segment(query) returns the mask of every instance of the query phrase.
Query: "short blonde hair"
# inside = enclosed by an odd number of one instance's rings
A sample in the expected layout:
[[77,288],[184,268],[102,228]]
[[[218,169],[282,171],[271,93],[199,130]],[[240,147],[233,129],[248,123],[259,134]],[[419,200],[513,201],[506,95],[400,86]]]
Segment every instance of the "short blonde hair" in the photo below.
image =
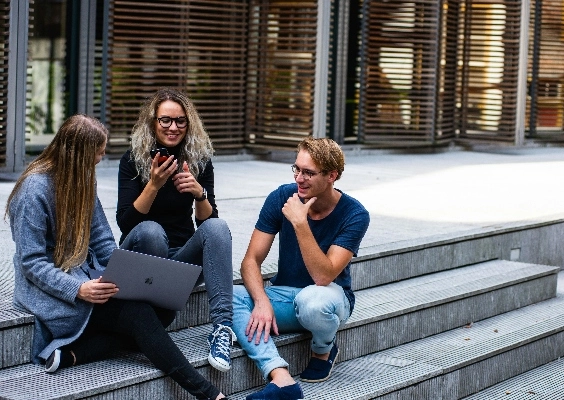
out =
[[319,138],[307,137],[298,144],[297,151],[307,151],[315,164],[324,173],[336,170],[338,174],[336,180],[339,180],[344,170],[345,160],[343,151],[340,147],[334,140],[327,138]]

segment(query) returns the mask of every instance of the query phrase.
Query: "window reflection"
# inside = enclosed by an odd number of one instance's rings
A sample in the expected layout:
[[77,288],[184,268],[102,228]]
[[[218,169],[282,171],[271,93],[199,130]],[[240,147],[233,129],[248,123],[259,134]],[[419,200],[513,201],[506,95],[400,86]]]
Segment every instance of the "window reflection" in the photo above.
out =
[[30,23],[28,70],[28,100],[26,124],[26,150],[32,154],[41,151],[50,141],[65,117],[65,83],[66,25],[66,8],[67,2],[63,0],[35,0],[31,12],[33,16]]

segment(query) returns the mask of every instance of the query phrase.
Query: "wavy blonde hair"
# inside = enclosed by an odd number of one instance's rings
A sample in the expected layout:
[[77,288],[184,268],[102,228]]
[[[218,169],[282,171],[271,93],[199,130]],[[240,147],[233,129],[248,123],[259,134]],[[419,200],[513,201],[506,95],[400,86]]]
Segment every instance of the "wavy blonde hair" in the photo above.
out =
[[158,108],[165,101],[169,100],[181,105],[188,120],[187,132],[180,146],[180,152],[178,158],[178,169],[182,169],[183,162],[186,161],[191,173],[197,177],[213,154],[213,148],[210,139],[192,102],[186,94],[178,90],[170,88],[162,88],[146,100],[139,113],[138,119],[132,129],[131,142],[131,154],[139,175],[144,183],[149,182],[152,159],[149,151],[156,146],[156,135],[154,130]]
[[96,119],[82,114],[78,114],[68,118],[64,122],[51,142],[37,158],[29,164],[16,183],[8,199],[5,214],[9,216],[9,206],[14,197],[20,189],[24,180],[32,174],[49,174],[52,178],[55,191],[56,232],[54,256],[54,263],[65,272],[75,266],[82,264],[86,259],[90,237],[90,232],[95,203],[96,188],[95,165],[96,156],[107,140],[108,132],[105,126]]
[[298,144],[297,148],[297,152],[304,150],[308,152],[313,161],[321,170],[324,173],[336,170],[338,174],[336,180],[340,179],[344,170],[345,160],[344,154],[341,148],[334,140],[327,138],[319,138],[307,137]]

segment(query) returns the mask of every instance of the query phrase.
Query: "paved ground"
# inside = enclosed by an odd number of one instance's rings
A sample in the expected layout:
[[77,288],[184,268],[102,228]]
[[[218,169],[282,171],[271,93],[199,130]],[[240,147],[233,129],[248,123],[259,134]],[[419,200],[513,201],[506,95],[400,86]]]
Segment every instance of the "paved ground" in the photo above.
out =
[[[436,154],[404,154],[385,152],[363,153],[347,153],[345,173],[336,186],[361,201],[370,212],[371,222],[368,232],[363,241],[359,255],[399,248],[439,238],[446,238],[524,222],[535,222],[564,218],[564,188],[563,182],[564,162],[564,148],[523,148],[481,152],[450,151]],[[216,194],[220,216],[228,222],[233,235],[233,266],[236,276],[252,230],[265,196],[280,184],[292,181],[291,158],[284,162],[273,162],[235,159],[230,157],[219,157],[215,160]],[[115,221],[117,193],[117,162],[104,160],[98,168],[98,191],[117,240],[120,234]],[[9,279],[11,275],[11,260],[14,250],[8,223],[3,220],[0,224],[0,279]],[[4,212],[6,200],[13,186],[14,180],[0,174],[0,211]],[[277,252],[275,248],[269,256],[267,269],[274,269]]]

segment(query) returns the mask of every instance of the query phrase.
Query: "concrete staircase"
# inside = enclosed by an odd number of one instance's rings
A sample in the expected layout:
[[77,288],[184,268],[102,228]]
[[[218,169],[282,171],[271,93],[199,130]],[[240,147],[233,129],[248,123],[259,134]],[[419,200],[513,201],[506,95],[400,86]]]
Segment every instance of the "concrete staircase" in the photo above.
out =
[[[481,394],[495,385],[537,368],[545,368],[564,354],[564,296],[557,296],[558,267],[508,260],[520,258],[518,249],[525,248],[529,232],[515,230],[433,242],[366,254],[353,260],[353,285],[357,298],[356,307],[346,326],[336,334],[341,353],[331,378],[323,383],[302,385],[307,399],[463,399],[486,399]],[[29,364],[33,317],[12,309],[9,283],[4,282],[0,307],[0,399],[192,399],[138,353],[124,353],[108,360],[61,370],[52,375],[46,374],[41,366]],[[204,289],[199,287],[191,297],[186,310],[180,313],[170,334],[195,367],[232,398],[241,399],[264,384],[258,370],[237,345],[232,351],[233,367],[229,373],[220,373],[208,365],[206,337],[211,328],[207,321],[208,309]],[[299,374],[309,359],[309,334],[285,334],[275,338],[282,356],[290,362],[292,374]]]

